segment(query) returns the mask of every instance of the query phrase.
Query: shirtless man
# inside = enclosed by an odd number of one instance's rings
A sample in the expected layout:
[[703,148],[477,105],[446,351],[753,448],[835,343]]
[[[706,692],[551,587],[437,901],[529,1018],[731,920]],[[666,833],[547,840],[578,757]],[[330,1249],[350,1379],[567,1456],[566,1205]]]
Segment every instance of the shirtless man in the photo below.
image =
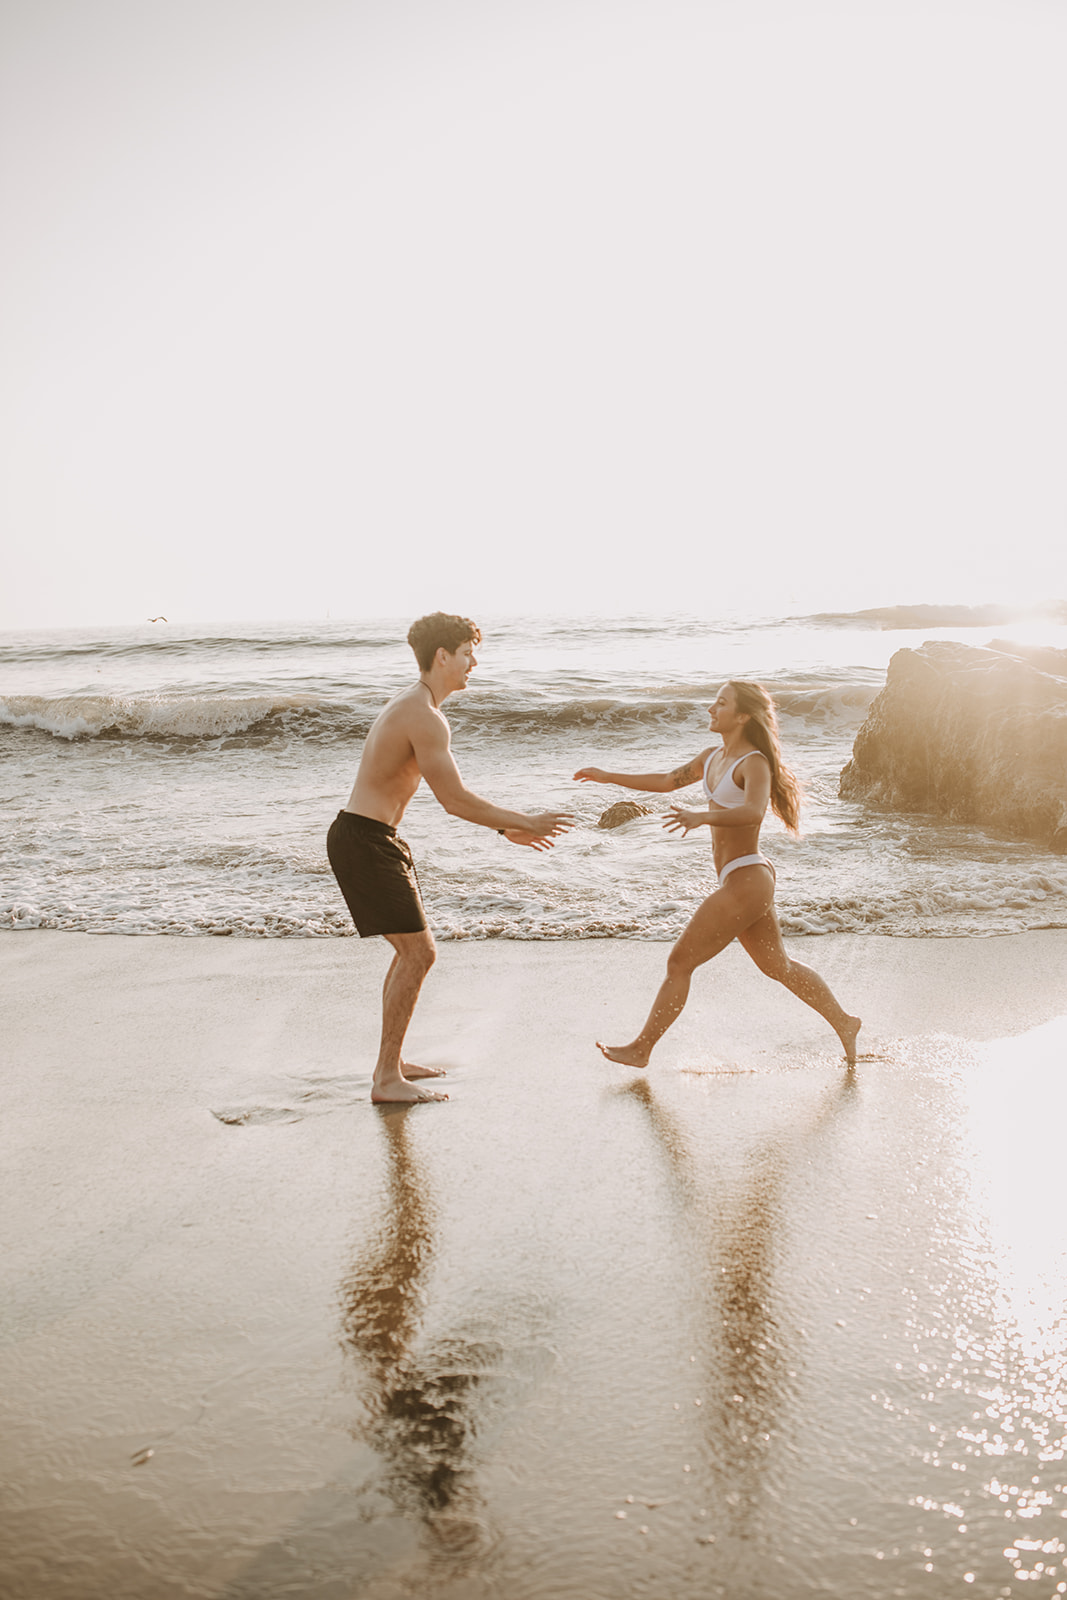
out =
[[415,621],[407,635],[420,669],[417,681],[390,700],[370,728],[350,798],[331,826],[327,838],[328,857],[360,936],[384,935],[395,952],[383,986],[381,1043],[370,1096],[375,1103],[445,1100],[448,1095],[420,1086],[416,1080],[443,1076],[437,1069],[418,1067],[401,1060],[402,1044],[423,982],[435,959],[435,945],[426,920],[411,852],[395,830],[423,777],[447,813],[498,831],[511,843],[544,850],[572,825],[569,813],[549,812],[532,815],[504,809],[480,798],[465,786],[450,749],[450,726],[438,708],[450,694],[463,690],[476,663],[474,648],[481,640],[480,630],[468,619],[438,612]]

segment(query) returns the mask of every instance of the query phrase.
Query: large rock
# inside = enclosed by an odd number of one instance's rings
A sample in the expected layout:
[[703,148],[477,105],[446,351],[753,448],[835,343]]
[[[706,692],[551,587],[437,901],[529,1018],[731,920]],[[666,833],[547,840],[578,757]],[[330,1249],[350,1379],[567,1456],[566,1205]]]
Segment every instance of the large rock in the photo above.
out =
[[902,649],[891,658],[884,690],[875,699],[854,743],[853,757],[841,774],[840,795],[885,808],[927,812],[1004,831],[1012,836],[1037,840],[1058,853],[1067,853],[1067,681],[1024,660],[996,651],[947,642],[927,642],[918,650]]
[[1067,649],[1022,645],[1017,643],[998,640],[992,640],[987,648],[1024,660],[1041,671],[1056,676],[1067,678]]

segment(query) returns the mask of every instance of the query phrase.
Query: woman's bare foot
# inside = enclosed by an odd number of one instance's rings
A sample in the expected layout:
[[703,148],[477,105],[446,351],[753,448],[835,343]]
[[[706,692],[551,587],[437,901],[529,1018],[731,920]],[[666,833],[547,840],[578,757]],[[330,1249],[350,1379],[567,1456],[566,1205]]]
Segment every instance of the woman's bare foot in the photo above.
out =
[[647,1066],[651,1051],[635,1043],[627,1046],[608,1046],[596,1040],[597,1047],[607,1060],[626,1066],[637,1068],[643,1068]]
[[449,1097],[447,1093],[437,1091],[421,1087],[401,1075],[381,1084],[372,1084],[370,1099],[373,1104],[404,1103],[408,1104],[441,1101],[447,1101]]
[[852,1016],[846,1016],[842,1026],[836,1029],[844,1049],[848,1064],[854,1065],[856,1061],[856,1045],[857,1037],[862,1025],[861,1018]]
[[412,1081],[421,1079],[442,1077],[446,1075],[445,1069],[421,1066],[401,1061],[401,1072],[407,1080]]

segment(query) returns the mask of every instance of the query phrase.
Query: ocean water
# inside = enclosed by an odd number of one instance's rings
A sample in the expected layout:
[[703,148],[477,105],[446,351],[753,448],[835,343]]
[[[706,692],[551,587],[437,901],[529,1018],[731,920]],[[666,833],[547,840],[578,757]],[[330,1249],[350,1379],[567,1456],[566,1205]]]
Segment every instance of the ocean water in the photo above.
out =
[[[894,935],[980,935],[1067,925],[1067,860],[1030,844],[921,815],[882,812],[838,799],[838,777],[894,651],[937,637],[984,645],[994,637],[1067,648],[1067,615],[1020,619],[1004,613],[921,607],[810,617],[487,618],[471,687],[446,701],[456,757],[469,786],[493,801],[526,810],[571,809],[577,825],[551,852],[536,853],[446,815],[423,785],[400,829],[414,849],[431,924],[438,938],[673,938],[714,883],[708,830],[681,839],[664,831],[658,814],[677,797],[645,796],[656,811],[610,832],[596,827],[601,812],[627,791],[572,782],[575,769],[588,763],[635,771],[673,768],[711,743],[705,707],[727,677],[759,678],[777,698],[785,755],[805,787],[802,837],[793,838],[769,818],[762,842],[778,868],[778,909],[786,933],[869,932]],[[385,700],[415,675],[404,619],[187,628],[161,622],[133,629],[0,634],[0,926],[137,934],[328,937],[354,934],[325,857],[325,830],[349,794],[366,729]]]

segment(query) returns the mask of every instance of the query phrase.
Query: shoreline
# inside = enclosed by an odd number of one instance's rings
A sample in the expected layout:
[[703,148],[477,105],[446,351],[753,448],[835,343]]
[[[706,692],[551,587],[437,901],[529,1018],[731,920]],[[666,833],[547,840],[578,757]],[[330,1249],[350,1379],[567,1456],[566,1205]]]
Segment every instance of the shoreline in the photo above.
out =
[[[995,1033],[998,1016],[1011,1027],[1025,1026],[1031,1002],[997,991],[1002,952],[1029,952],[1023,971],[1011,974],[1030,991],[1047,992],[1050,1005],[1067,1009],[1067,929],[1047,928],[973,935],[918,934],[912,937],[866,933],[785,934],[785,946],[843,990],[838,997],[848,1010],[858,1010],[867,1028],[939,1026],[930,987],[952,980],[943,994],[942,1028],[965,1027],[976,1006]],[[104,971],[129,969],[129,980],[203,982],[215,973],[256,988],[259,973],[305,975],[319,986],[336,976],[343,986],[334,1003],[362,1011],[369,1003],[377,1019],[378,985],[388,963],[385,941],[353,938],[269,938],[73,932],[38,928],[29,930],[0,929],[0,975],[9,979],[11,1026],[33,1034],[40,1012],[26,1013],[14,985],[20,976],[31,978],[40,962],[64,961],[74,967],[70,981],[87,985],[94,1004],[102,997],[95,991]],[[600,936],[580,939],[443,938],[413,1020],[414,1031],[431,1026],[430,1014],[438,998],[448,1006],[448,985],[466,967],[475,969],[479,986],[494,966],[506,974],[534,973],[539,965],[576,974],[587,964],[597,979],[617,966],[620,991],[630,1007],[652,997],[641,987],[643,971],[655,986],[672,940]],[[726,1026],[755,994],[763,998],[759,1009],[784,1023],[786,1037],[791,1012],[799,1039],[826,1030],[820,1019],[757,971],[736,943],[697,972],[689,1005],[657,1050],[657,1061],[699,1009],[713,1002],[722,978],[727,986],[715,1019]],[[865,1011],[863,995],[845,995],[852,973],[870,995]],[[253,995],[256,1005],[274,996]]]

